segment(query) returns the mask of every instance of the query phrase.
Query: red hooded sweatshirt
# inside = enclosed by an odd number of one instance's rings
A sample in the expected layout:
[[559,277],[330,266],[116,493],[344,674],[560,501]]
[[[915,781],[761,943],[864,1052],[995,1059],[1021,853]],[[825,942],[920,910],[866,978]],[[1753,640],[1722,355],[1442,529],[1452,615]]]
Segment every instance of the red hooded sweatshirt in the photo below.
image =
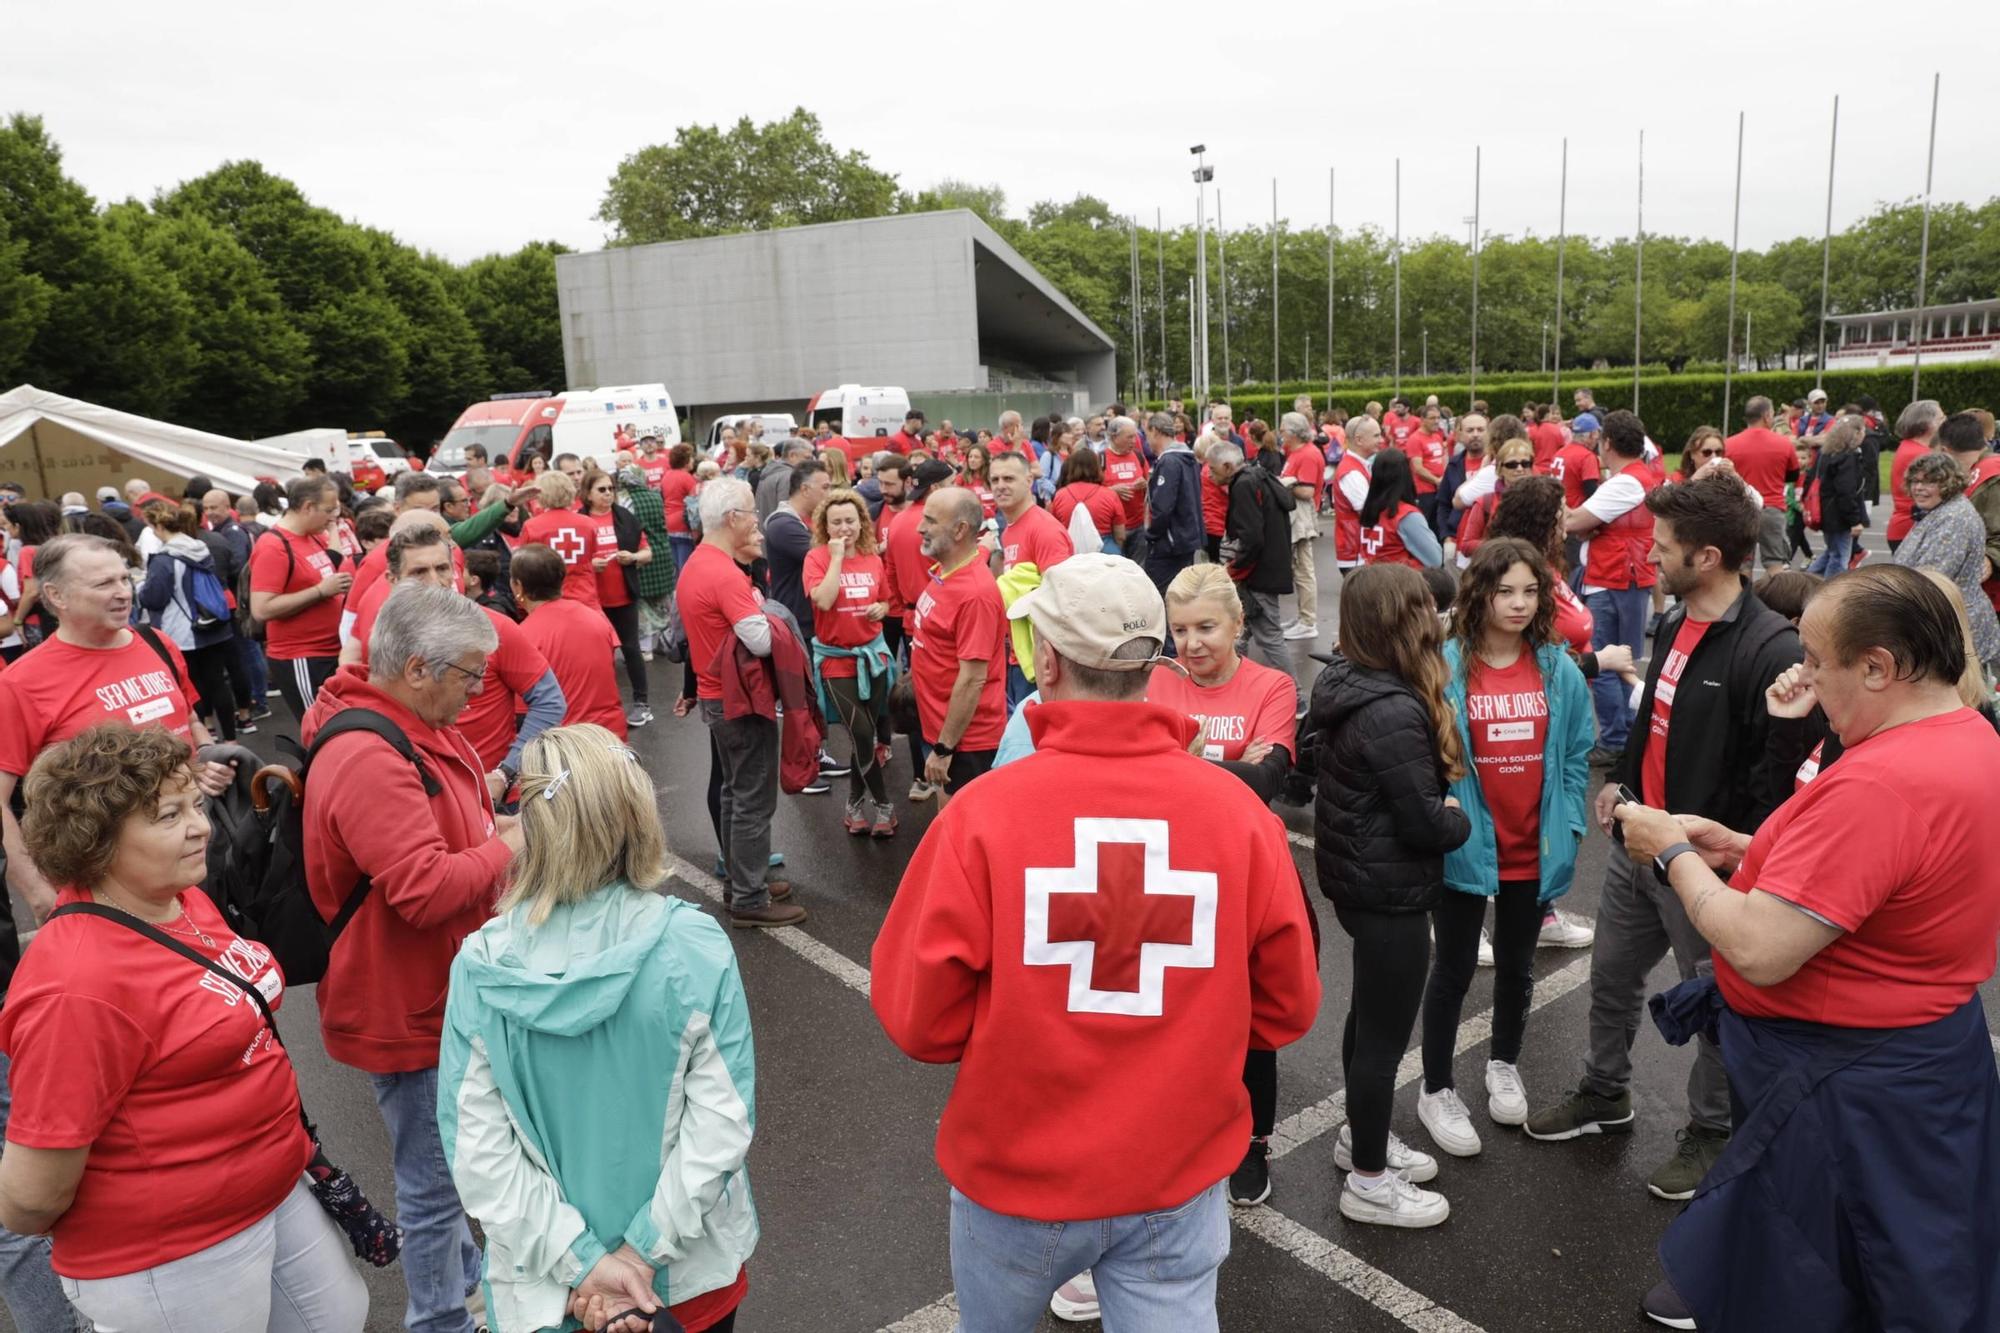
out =
[[509,852],[498,838],[481,764],[456,726],[436,731],[368,680],[365,668],[350,664],[324,685],[301,725],[302,740],[308,747],[324,721],[345,707],[367,707],[401,727],[441,790],[427,798],[420,773],[383,739],[363,732],[336,737],[312,760],[303,812],[306,873],[313,902],[324,919],[331,920],[364,870],[372,877],[372,891],[335,943],[317,997],[324,1044],[330,1057],[374,1075],[422,1070],[437,1065],[449,969],[463,939],[490,917]]
[[1178,711],[1147,703],[1042,703],[1028,715],[1037,752],[975,781],[933,820],[905,874],[872,952],[872,1006],[892,1041],[917,1060],[961,1065],[938,1130],[937,1159],[949,1182],[982,1206],[1013,1216],[1062,1221],[1154,1211],[1184,1202],[1238,1166],[1252,1125],[1241,1074],[1246,1048],[1278,1049],[1310,1029],[1322,995],[1305,901],[1281,822],[1234,776],[1187,753],[1195,724]]

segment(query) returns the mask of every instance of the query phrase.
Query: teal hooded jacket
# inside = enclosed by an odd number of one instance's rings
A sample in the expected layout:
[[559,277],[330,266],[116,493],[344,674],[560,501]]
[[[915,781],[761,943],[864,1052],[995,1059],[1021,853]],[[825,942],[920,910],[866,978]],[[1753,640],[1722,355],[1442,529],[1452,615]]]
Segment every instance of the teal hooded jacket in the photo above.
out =
[[[1540,803],[1539,900],[1545,904],[1567,892],[1572,885],[1577,853],[1588,826],[1588,756],[1596,735],[1591,695],[1579,668],[1561,647],[1544,644],[1535,650],[1549,705],[1542,769],[1543,777]],[[1454,638],[1445,641],[1446,697],[1454,715],[1468,772],[1449,787],[1471,822],[1471,834],[1463,844],[1445,855],[1443,870],[1447,888],[1493,898],[1499,892],[1497,839],[1493,819],[1473,767],[1461,644]]]
[[578,1329],[565,1310],[570,1291],[606,1252],[628,1242],[656,1268],[655,1292],[674,1305],[733,1282],[759,1237],[745,1163],[754,1128],[754,1056],[748,1011],[731,943],[714,919],[679,899],[617,883],[554,910],[542,925],[529,927],[524,906],[496,917],[466,939],[451,969],[439,1068],[439,1117],[445,1156],[464,1205],[487,1235],[484,1283],[492,1333]]

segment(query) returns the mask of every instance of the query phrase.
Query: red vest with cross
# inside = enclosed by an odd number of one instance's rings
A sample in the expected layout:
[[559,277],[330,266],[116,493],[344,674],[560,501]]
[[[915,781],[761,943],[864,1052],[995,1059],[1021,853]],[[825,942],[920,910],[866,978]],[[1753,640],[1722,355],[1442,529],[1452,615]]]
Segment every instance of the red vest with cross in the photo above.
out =
[[[1657,572],[1647,558],[1653,540],[1654,516],[1643,500],[1618,518],[1590,532],[1586,544],[1584,586],[1611,589],[1651,588],[1657,580]],[[1653,465],[1638,460],[1627,465],[1620,475],[1631,474],[1648,494],[1664,482],[1661,472]]]
[[1408,515],[1421,513],[1415,506],[1400,501],[1391,512],[1383,514],[1375,526],[1359,529],[1361,557],[1366,564],[1399,563],[1421,570],[1423,564],[1408,551],[1400,536],[1398,526]]

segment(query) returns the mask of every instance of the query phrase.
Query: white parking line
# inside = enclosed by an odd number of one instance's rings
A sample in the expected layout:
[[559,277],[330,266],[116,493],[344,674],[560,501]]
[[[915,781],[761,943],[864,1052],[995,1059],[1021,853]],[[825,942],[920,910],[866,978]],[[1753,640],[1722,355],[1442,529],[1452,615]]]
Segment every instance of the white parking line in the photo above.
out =
[[[763,933],[865,997],[870,995],[871,980],[870,971],[797,927],[766,928]],[[669,852],[665,858],[666,868],[670,875],[686,882],[711,901],[719,905],[724,901],[723,885],[715,877]]]
[[954,1293],[949,1293],[940,1299],[881,1329],[877,1333],[948,1333],[956,1327],[958,1320],[958,1309]]
[[1446,1309],[1300,1223],[1268,1207],[1233,1210],[1233,1219],[1240,1228],[1276,1247],[1412,1329],[1428,1333],[1481,1333],[1480,1327]]

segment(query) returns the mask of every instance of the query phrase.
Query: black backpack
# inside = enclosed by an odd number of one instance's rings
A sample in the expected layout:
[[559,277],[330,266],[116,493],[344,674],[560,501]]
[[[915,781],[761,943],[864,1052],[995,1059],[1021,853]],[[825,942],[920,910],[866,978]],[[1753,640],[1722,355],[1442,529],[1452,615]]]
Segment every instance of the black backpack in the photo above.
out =
[[313,984],[324,978],[332,945],[363,904],[373,884],[366,874],[357,881],[331,923],[324,920],[309,896],[303,850],[303,797],[312,759],[327,742],[340,735],[364,731],[382,738],[417,769],[428,797],[443,790],[397,724],[370,710],[352,707],[333,714],[321,727],[310,747],[302,751],[287,738],[279,743],[299,760],[297,773],[282,765],[265,766],[209,805],[212,830],[205,890],[234,932],[270,947],[290,984]]

